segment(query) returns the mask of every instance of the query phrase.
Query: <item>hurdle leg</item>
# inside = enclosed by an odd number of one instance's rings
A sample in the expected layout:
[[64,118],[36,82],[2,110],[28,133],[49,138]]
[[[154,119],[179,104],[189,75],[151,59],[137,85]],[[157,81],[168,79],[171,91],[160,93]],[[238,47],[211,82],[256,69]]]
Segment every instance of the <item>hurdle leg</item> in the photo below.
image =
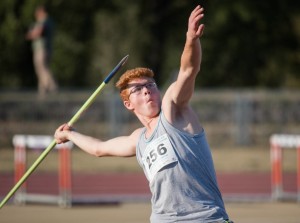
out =
[[283,192],[282,185],[282,150],[279,146],[275,144],[271,144],[271,166],[272,164],[271,172],[272,170],[271,174],[272,194],[272,198],[275,200],[280,200],[282,197],[282,190]]
[[298,146],[297,149],[297,200],[300,204],[300,146]]
[[[14,172],[14,181],[15,183],[19,181],[24,174],[26,170],[26,149],[25,145],[15,145],[14,154],[14,165],[15,169]],[[25,198],[26,192],[26,181],[19,189],[15,194],[14,198],[14,202],[17,204],[25,204],[26,200]]]
[[59,204],[62,207],[71,207],[72,203],[72,199],[71,194],[72,194],[71,185],[72,185],[71,180],[71,164],[70,159],[71,161],[70,152],[71,154],[70,149],[66,147],[63,147],[59,149],[59,191],[60,195]]

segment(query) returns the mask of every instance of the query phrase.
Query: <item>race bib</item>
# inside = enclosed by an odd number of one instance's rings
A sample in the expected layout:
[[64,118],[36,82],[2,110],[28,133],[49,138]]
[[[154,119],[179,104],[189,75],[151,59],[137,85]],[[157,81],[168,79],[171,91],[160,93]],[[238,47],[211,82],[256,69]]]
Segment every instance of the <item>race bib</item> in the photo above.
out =
[[172,163],[178,161],[177,157],[172,146],[168,137],[166,133],[160,137],[152,141],[146,148],[142,159],[144,167],[148,177],[148,180],[151,181],[157,172],[167,165]]

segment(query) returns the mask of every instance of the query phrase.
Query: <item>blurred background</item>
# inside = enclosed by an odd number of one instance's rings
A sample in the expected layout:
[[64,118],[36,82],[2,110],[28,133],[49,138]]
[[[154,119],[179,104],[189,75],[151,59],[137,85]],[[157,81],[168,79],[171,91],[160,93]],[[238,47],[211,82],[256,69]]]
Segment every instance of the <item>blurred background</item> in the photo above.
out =
[[[196,90],[192,102],[206,131],[215,160],[217,173],[248,172],[270,173],[269,139],[273,133],[300,134],[300,2],[295,0],[280,1],[276,0],[255,1],[237,0],[219,1],[215,0],[203,1],[161,0],[142,1],[138,0],[101,0],[77,1],[55,0],[48,1],[30,0],[0,1],[0,145],[2,173],[12,173],[13,165],[12,150],[12,137],[16,134],[41,134],[52,135],[58,125],[69,120],[82,104],[123,56],[130,54],[126,69],[142,66],[153,68],[159,86],[164,90],[176,76],[184,43],[188,16],[195,5],[200,4],[206,9],[203,21],[206,27],[201,41],[203,52],[201,71],[197,79]],[[111,83],[76,125],[81,132],[105,139],[117,135],[127,134],[140,125],[131,114],[124,109],[117,92]],[[51,69],[59,87],[57,91],[48,95],[41,101],[37,95],[37,80],[32,61],[31,42],[25,39],[25,35],[34,22],[34,9],[39,4],[45,4],[54,23],[53,47]],[[138,167],[119,160],[115,161],[100,162],[75,153],[73,165],[76,171],[92,171],[139,172]],[[295,150],[287,152],[284,168],[289,172],[296,172]],[[291,178],[292,190],[296,190],[296,178],[294,174]],[[50,162],[41,169],[49,170],[54,164]],[[268,189],[262,192],[270,192],[270,183]]]
[[[0,84],[0,118],[1,122],[0,135],[0,145],[9,145],[12,136],[17,131],[25,133],[52,133],[57,123],[65,122],[76,109],[97,86],[123,56],[131,55],[126,69],[142,66],[150,67],[155,71],[158,84],[163,90],[177,75],[187,27],[187,19],[191,10],[198,4],[205,6],[205,34],[201,39],[203,50],[203,59],[201,73],[197,79],[194,103],[201,121],[205,124],[208,134],[212,134],[211,143],[220,146],[226,143],[245,145],[260,143],[268,143],[268,137],[274,132],[295,133],[299,131],[300,111],[299,107],[300,67],[300,3],[294,0],[253,2],[245,1],[183,1],[179,0],[129,1],[124,2],[120,0],[104,1],[91,0],[86,2],[57,0],[47,1],[30,0],[22,1],[13,0],[0,2],[0,65],[1,69]],[[37,90],[37,78],[33,67],[31,42],[25,39],[25,35],[34,22],[34,10],[38,4],[45,4],[54,25],[52,58],[50,66],[54,77],[59,86],[58,95],[49,94],[43,101],[38,101],[34,94]],[[123,127],[111,125],[120,121],[131,122],[130,114],[123,114],[120,109],[112,109],[116,106],[121,106],[115,89],[111,87],[104,92],[112,97],[99,97],[99,106],[92,106],[96,111],[91,110],[85,122],[89,119],[95,121],[108,122],[107,129],[101,133],[96,128],[88,129],[103,137],[130,132],[128,126]],[[104,104],[113,108],[99,110]],[[226,124],[226,128],[220,128],[220,123]],[[36,120],[40,125],[32,125]],[[32,124],[29,129],[26,124]],[[49,125],[54,122],[54,126]]]
[[34,10],[37,4],[46,3],[49,13],[55,23],[55,32],[53,44],[53,59],[51,65],[55,77],[62,88],[84,88],[93,86],[101,80],[101,76],[109,72],[116,62],[126,54],[130,54],[130,67],[143,66],[151,67],[157,74],[156,79],[160,85],[164,85],[170,79],[170,75],[177,71],[187,28],[187,17],[196,4],[202,4],[205,9],[205,17],[202,22],[206,25],[205,34],[201,40],[203,47],[203,59],[201,76],[197,81],[197,88],[255,88],[296,89],[300,87],[299,67],[300,11],[299,2],[295,0],[251,2],[244,0],[237,1],[231,0],[221,2],[216,0],[204,1],[159,0],[145,1],[130,0],[125,2],[121,0],[91,0],[84,2],[77,1],[53,0],[49,1],[29,0],[21,1],[13,0],[0,2],[0,16],[1,20],[0,33],[0,62],[1,72],[0,85],[1,89],[32,89],[36,87],[36,81],[31,60],[30,42],[25,40],[26,32],[34,21]]

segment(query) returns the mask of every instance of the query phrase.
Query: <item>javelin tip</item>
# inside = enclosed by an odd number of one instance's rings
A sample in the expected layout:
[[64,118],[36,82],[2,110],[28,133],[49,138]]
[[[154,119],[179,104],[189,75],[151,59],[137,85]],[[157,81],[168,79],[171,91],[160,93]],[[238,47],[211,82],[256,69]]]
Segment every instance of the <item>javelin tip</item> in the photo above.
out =
[[126,63],[129,57],[129,54],[125,56],[121,61],[122,66]]

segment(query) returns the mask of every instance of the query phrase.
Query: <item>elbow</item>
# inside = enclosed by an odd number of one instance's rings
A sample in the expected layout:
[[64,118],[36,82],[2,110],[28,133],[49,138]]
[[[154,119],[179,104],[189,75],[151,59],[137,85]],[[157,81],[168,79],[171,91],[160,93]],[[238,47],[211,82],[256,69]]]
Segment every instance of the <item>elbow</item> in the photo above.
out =
[[191,67],[191,73],[195,75],[196,75],[200,72],[201,64],[201,60],[196,60],[198,61],[195,61],[194,65],[195,63],[195,65]]
[[96,157],[101,157],[106,156],[106,154],[102,147],[101,147],[99,142],[98,142],[92,147],[91,152],[90,154]]
[[104,152],[98,149],[96,149],[92,152],[91,156],[92,155],[96,157],[102,157],[106,155],[103,153]]
[[197,75],[200,71],[200,63],[198,66],[193,69],[192,73],[196,76],[197,76]]

